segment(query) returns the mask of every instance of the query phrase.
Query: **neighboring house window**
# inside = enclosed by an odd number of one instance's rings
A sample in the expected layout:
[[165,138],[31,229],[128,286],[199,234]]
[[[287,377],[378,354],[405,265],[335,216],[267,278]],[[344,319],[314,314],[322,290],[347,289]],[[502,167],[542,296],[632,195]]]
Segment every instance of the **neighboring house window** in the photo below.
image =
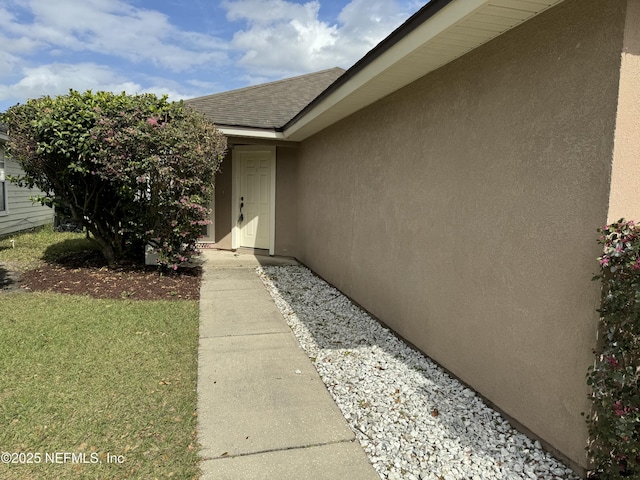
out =
[[5,159],[4,148],[0,148],[0,215],[4,215],[8,214],[8,200],[5,169]]

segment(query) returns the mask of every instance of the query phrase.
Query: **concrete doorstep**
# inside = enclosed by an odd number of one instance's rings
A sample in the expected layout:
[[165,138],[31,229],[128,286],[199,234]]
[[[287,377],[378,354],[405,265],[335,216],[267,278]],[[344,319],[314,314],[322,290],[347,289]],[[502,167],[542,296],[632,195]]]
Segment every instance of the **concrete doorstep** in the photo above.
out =
[[270,263],[285,264],[293,261],[213,251],[204,252],[205,260],[200,302],[200,339],[198,363],[198,432],[202,458],[201,467],[204,480],[304,479],[323,480],[348,478],[352,480],[379,480],[378,476],[309,359],[302,349],[255,271],[257,265]]

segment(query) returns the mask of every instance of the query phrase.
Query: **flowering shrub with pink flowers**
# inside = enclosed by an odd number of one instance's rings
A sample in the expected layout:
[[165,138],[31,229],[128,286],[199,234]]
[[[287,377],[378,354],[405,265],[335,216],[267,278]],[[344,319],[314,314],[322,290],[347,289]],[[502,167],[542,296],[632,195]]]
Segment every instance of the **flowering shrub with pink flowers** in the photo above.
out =
[[603,293],[600,314],[600,345],[594,366],[589,369],[587,381],[592,388],[593,409],[587,420],[590,431],[589,453],[594,466],[594,472],[601,480],[610,480],[628,478],[640,478],[640,225],[622,219],[601,229],[599,243],[603,245],[603,254],[598,259],[601,269],[601,274],[593,278],[602,281]]
[[46,194],[38,199],[44,204],[65,206],[70,209],[74,220],[82,223],[99,244],[106,259],[111,263],[130,258],[142,261],[145,246],[150,245],[158,254],[160,264],[175,269],[196,252],[196,243],[210,217],[208,205],[212,197],[215,175],[226,150],[226,138],[201,115],[175,102],[148,94],[135,96],[91,91],[81,93],[71,90],[69,94],[56,97],[42,97],[12,107],[1,116],[9,131],[8,153],[21,164],[26,175],[15,180],[26,186],[36,186]]

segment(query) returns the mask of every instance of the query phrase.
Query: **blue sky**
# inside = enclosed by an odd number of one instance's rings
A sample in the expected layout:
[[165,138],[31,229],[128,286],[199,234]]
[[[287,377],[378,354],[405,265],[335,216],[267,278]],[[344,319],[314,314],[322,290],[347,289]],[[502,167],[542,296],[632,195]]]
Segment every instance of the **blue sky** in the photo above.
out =
[[13,105],[39,96],[64,94],[71,88],[82,91],[89,89],[119,92],[168,94],[174,100],[210,94],[338,66],[348,68],[427,2],[413,0],[54,0],[0,0],[0,112]]

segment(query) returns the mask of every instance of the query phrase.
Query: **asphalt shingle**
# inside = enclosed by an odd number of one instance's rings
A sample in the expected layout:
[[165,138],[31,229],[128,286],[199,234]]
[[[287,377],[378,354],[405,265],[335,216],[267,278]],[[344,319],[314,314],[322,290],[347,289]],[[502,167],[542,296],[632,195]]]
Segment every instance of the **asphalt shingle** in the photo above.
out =
[[217,125],[277,129],[282,127],[345,72],[337,67],[318,72],[216,94],[185,100],[185,104],[202,113],[211,121]]

